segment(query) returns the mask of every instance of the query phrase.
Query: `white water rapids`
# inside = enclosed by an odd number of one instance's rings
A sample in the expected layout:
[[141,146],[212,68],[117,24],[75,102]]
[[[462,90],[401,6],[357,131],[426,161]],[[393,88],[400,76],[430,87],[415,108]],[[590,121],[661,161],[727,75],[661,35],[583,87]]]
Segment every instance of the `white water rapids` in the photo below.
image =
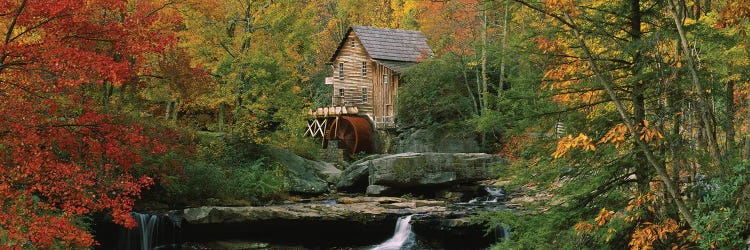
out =
[[384,242],[378,245],[370,250],[396,250],[400,249],[411,240],[413,240],[413,234],[410,223],[412,215],[408,215],[399,218],[397,222],[394,234],[391,238]]

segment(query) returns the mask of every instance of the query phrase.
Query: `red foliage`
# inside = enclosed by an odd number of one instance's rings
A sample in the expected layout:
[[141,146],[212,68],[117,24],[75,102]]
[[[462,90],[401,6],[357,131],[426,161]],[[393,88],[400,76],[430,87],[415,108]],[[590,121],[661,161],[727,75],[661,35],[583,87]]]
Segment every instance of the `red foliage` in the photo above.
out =
[[89,95],[103,83],[118,85],[134,80],[135,72],[142,69],[141,58],[148,53],[160,52],[175,41],[172,30],[180,20],[159,10],[169,2],[110,0],[0,0],[0,102],[0,248],[19,248],[31,245],[40,248],[63,247],[86,247],[94,244],[93,237],[77,224],[76,219],[85,214],[100,211],[108,211],[117,223],[130,227],[136,225],[129,213],[141,190],[154,182],[150,177],[133,175],[135,168],[141,163],[143,154],[159,154],[166,150],[165,145],[145,135],[141,126],[124,122],[112,115],[103,114]]

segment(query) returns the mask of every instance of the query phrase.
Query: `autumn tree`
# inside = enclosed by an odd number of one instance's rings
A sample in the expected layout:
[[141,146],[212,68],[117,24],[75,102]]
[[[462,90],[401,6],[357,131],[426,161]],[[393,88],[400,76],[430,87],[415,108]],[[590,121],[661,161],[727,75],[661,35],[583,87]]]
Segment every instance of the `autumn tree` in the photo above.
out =
[[[566,198],[561,206],[554,206],[540,220],[555,218],[555,229],[565,231],[573,225],[575,234],[546,234],[552,241],[569,242],[578,246],[619,248],[624,247],[687,247],[697,243],[707,247],[737,247],[747,233],[727,233],[746,231],[744,209],[731,209],[729,203],[742,204],[739,191],[747,187],[746,163],[740,162],[734,134],[737,127],[738,103],[744,102],[743,90],[738,91],[735,84],[746,81],[743,72],[747,59],[742,43],[737,40],[735,16],[742,17],[743,5],[735,2],[689,1],[636,1],[615,4],[598,1],[514,1],[540,14],[545,27],[536,27],[537,48],[549,58],[555,58],[545,71],[541,86],[552,93],[552,100],[559,103],[561,113],[566,115],[564,132],[570,134],[558,140],[555,148],[524,150],[538,156],[518,162],[520,168],[535,181],[556,195]],[[726,7],[737,11],[731,17],[721,17]],[[738,219],[724,223],[716,221],[722,216]],[[546,139],[542,137],[534,147],[544,147]],[[549,125],[535,128],[539,131],[549,131]],[[539,156],[550,151],[552,159]],[[704,238],[690,237],[699,234]]]
[[108,85],[115,87],[130,84],[139,70],[143,69],[142,60],[146,54],[161,52],[175,40],[170,32],[180,19],[159,11],[171,1],[123,1],[105,0],[83,1],[9,1],[0,1],[0,30],[2,34],[0,45],[0,134],[0,233],[0,242],[4,247],[17,248],[35,247],[42,248],[68,248],[89,247],[94,244],[93,238],[83,227],[81,216],[94,212],[105,211],[112,215],[115,222],[130,227],[136,225],[129,213],[141,190],[154,182],[150,177],[133,174],[144,155],[163,153],[166,147],[154,139],[144,135],[143,126],[124,121],[124,117],[103,112],[98,96],[89,91]]

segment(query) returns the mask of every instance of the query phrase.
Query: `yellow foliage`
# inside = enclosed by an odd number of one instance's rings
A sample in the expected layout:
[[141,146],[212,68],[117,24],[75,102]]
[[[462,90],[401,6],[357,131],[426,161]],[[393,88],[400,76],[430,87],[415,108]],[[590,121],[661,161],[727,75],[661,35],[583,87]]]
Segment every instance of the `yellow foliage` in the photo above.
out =
[[[623,146],[627,137],[628,131],[627,125],[620,123],[611,128],[599,141],[598,144],[610,143],[614,144],[616,149]],[[639,139],[647,142],[651,142],[659,139],[663,139],[663,135],[655,128],[649,126],[650,123],[646,120],[643,121],[643,126],[641,126],[639,131],[640,133]]]
[[618,148],[624,144],[628,130],[627,126],[621,123],[616,125],[607,132],[604,136],[599,142],[599,144],[608,143],[612,143],[614,144],[616,148]]
[[[678,238],[683,238],[689,234],[689,230],[681,230],[679,226],[675,220],[668,218],[660,224],[656,224],[647,222],[643,223],[641,227],[636,228],[631,238],[631,241],[627,244],[633,249],[653,249],[655,242],[660,241],[664,242],[669,239],[670,236],[675,236]],[[673,245],[672,249],[679,249],[681,246]]]
[[595,222],[600,226],[601,226],[605,225],[608,221],[612,219],[614,214],[614,211],[609,211],[605,208],[602,208],[601,210],[595,219]]
[[635,209],[643,206],[644,204],[653,202],[656,200],[655,196],[649,193],[641,195],[639,195],[634,199],[630,200],[626,209],[629,213]]
[[663,139],[663,135],[655,128],[651,127],[649,127],[649,123],[647,120],[643,120],[643,125],[640,130],[641,135],[640,135],[639,139],[648,142],[654,141],[652,140],[656,139]]
[[584,221],[580,221],[582,222],[579,222],[574,225],[574,230],[578,233],[576,234],[580,235],[583,233],[587,233],[593,230],[594,230],[594,225]]
[[566,156],[568,151],[574,148],[578,148],[585,151],[595,151],[596,148],[594,144],[592,139],[582,133],[578,133],[580,134],[574,138],[570,135],[563,138],[558,142],[556,150],[552,155],[555,158],[560,158]]
[[[574,229],[578,235],[590,233],[596,233],[605,236],[604,240],[608,242],[618,233],[618,230],[629,230],[629,228],[633,228],[628,245],[631,249],[651,249],[660,248],[685,249],[694,245],[694,242],[700,237],[691,234],[691,231],[680,226],[676,220],[670,218],[662,219],[656,219],[660,216],[653,216],[658,214],[654,206],[658,204],[656,196],[650,193],[637,196],[630,201],[625,211],[617,212],[602,208],[594,219],[593,223],[584,221],[575,224]],[[644,218],[654,219],[655,221],[644,220]],[[642,213],[650,214],[642,217]],[[625,225],[620,224],[624,219]]]
[[555,10],[559,10],[571,16],[576,16],[580,14],[580,12],[575,5],[574,1],[572,0],[546,0],[545,2],[545,6],[550,9]]

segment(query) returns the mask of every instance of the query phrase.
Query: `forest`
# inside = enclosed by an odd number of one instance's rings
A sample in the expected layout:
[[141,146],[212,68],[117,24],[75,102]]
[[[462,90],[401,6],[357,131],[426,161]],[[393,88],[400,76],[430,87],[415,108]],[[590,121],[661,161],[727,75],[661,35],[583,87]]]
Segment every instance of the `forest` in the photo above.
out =
[[130,213],[135,210],[176,208],[217,202],[226,205],[257,205],[294,199],[284,166],[265,154],[268,148],[280,148],[309,159],[318,159],[319,142],[305,137],[306,109],[330,105],[333,88],[324,81],[334,73],[327,62],[352,24],[422,31],[436,54],[406,72],[398,97],[398,127],[444,131],[470,130],[486,152],[508,158],[510,166],[497,177],[507,183],[504,189],[544,198],[527,203],[524,210],[489,211],[476,217],[489,228],[502,224],[512,227],[514,234],[493,246],[498,249],[743,249],[750,243],[750,4],[743,0],[403,0],[86,0],[0,0],[0,249],[83,249],[95,247],[94,218],[107,218],[129,229],[138,225]]

